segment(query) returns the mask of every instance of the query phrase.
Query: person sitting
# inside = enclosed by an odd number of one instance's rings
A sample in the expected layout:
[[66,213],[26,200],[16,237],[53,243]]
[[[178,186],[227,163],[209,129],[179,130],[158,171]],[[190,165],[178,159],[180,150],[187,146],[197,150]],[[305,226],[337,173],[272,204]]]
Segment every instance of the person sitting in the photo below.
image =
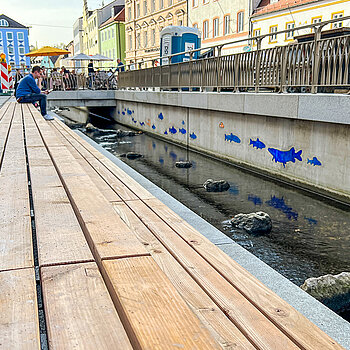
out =
[[124,64],[118,57],[117,62],[117,71],[120,72],[124,72],[125,70]]
[[35,79],[39,79],[41,76],[41,68],[38,66],[34,66],[31,74],[29,74],[20,81],[16,91],[16,96],[17,102],[22,103],[32,103],[39,102],[41,113],[45,120],[53,120],[54,118],[48,115],[46,109],[47,101],[47,97],[48,91],[44,91],[42,92],[36,84]]

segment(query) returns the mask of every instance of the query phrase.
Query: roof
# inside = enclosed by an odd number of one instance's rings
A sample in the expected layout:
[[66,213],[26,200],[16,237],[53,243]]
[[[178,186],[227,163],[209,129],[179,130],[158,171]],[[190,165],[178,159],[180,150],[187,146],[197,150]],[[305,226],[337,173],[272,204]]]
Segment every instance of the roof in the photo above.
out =
[[110,18],[106,21],[100,25],[100,28],[104,27],[115,22],[124,22],[125,20],[125,8],[124,8],[115,16]]
[[9,23],[9,27],[6,28],[24,28],[28,29],[29,28],[25,26],[3,14],[0,15],[0,20],[3,19],[4,19]]
[[297,7],[302,5],[315,2],[321,1],[323,0],[280,0],[276,2],[272,3],[271,4],[271,0],[261,0],[261,1],[257,8],[252,16],[254,17],[260,15],[283,10],[288,9],[293,7]]

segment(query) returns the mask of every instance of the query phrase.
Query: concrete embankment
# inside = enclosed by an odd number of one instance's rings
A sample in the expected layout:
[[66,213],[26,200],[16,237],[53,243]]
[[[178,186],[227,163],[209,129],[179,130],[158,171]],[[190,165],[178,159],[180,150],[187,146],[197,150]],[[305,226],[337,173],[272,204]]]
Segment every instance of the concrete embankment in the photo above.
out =
[[125,91],[116,91],[115,95],[117,102],[115,119],[119,122],[186,146],[188,143],[191,148],[284,180],[340,198],[346,201],[350,200],[350,179],[349,175],[350,162],[347,156],[350,150],[350,120],[349,116],[350,98],[346,95],[338,95],[284,94],[220,93]]

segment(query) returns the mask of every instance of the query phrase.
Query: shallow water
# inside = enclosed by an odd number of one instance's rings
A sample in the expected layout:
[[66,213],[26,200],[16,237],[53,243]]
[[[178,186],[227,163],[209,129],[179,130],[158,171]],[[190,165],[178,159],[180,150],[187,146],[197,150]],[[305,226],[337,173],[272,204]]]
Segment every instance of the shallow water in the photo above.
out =
[[[242,170],[233,166],[197,153],[189,152],[182,148],[144,134],[133,137],[118,138],[108,131],[102,132],[86,132],[86,134],[115,155],[130,152],[140,153],[145,157],[135,160],[121,159],[130,166],[167,192],[230,237],[239,244],[296,284],[301,285],[306,278],[338,273],[350,270],[350,208],[334,206],[334,203],[315,196],[311,196],[302,191]],[[269,214],[273,223],[272,232],[265,236],[253,236],[243,231],[231,228],[225,229],[224,221],[239,213],[249,213],[256,211],[263,211]],[[209,178],[228,180],[231,189],[223,193],[207,193],[201,185]],[[190,159],[194,166],[189,169],[180,169],[175,167],[175,162]],[[128,130],[125,126],[115,125],[112,128]]]

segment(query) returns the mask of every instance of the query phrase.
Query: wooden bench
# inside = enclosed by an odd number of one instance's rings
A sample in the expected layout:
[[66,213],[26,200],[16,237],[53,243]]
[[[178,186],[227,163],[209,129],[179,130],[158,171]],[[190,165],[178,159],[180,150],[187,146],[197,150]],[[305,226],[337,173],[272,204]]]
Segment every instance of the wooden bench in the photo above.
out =
[[[108,159],[59,121],[46,122],[32,105],[7,102],[0,111],[0,209],[2,224],[0,231],[0,269],[1,295],[0,348],[40,348],[38,309],[35,281],[31,221],[31,213],[34,217],[38,254],[37,265],[40,271],[49,347],[61,349],[306,349],[342,349],[337,343],[246,271]],[[29,201],[28,175],[32,197],[32,208]]]

